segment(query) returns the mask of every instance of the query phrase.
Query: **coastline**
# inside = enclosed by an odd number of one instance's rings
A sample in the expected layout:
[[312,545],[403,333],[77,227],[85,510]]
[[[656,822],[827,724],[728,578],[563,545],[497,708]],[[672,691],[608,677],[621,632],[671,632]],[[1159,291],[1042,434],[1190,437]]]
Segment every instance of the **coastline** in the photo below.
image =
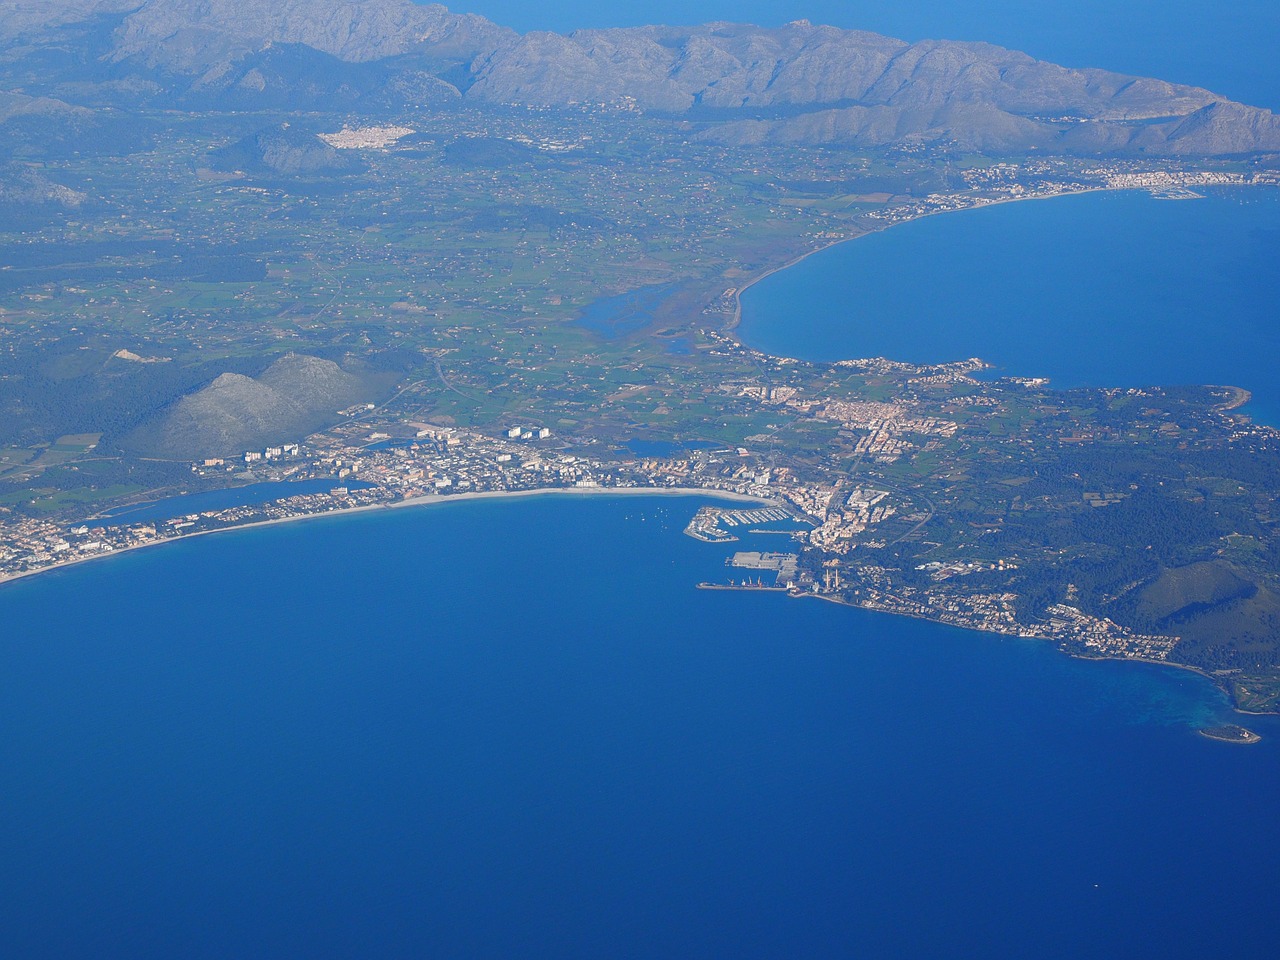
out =
[[486,499],[514,499],[545,496],[655,496],[700,497],[746,503],[773,504],[774,500],[727,491],[709,490],[693,487],[596,487],[592,488],[550,488],[510,491],[488,491],[415,497],[390,503],[343,507],[328,511],[276,518],[187,533],[77,558],[38,569],[0,577],[0,589],[10,583],[75,567],[85,563],[117,557],[136,551],[182,542],[200,537],[317,519],[348,516],[368,512],[447,504]]
[[[343,507],[328,511],[275,518],[182,534],[70,560],[36,570],[27,571],[0,579],[0,589],[10,583],[137,551],[213,535],[319,519],[351,516],[362,513],[434,506],[470,501],[564,496],[627,497],[695,497],[732,502],[768,505],[777,504],[773,499],[728,491],[694,487],[550,487],[515,491],[481,491],[447,495],[426,495],[388,503]],[[886,610],[855,603],[830,595],[766,587],[758,592],[784,592],[791,598],[813,598],[872,613],[914,619],[962,630],[1045,642],[1051,638],[1030,637],[1014,632],[962,625],[910,612]],[[1280,711],[1263,712],[1243,710],[1236,705],[1228,690],[1213,675],[1198,667],[1171,661],[1132,657],[1093,656],[1059,649],[1075,659],[1103,662],[1129,662],[1175,668],[1197,674],[1223,692],[1235,713],[1256,716],[1280,716]],[[743,589],[700,584],[698,588]]]
[[735,289],[733,316],[723,330],[730,331],[738,327],[742,318],[742,295],[752,287],[774,275],[798,265],[811,257],[845,244],[906,224],[932,217],[975,210],[1005,204],[1039,200],[1049,200],[1100,192],[1122,192],[1128,190],[1143,190],[1143,188],[1127,186],[1119,187],[1097,186],[1045,196],[1002,197],[955,210],[938,210],[917,215],[877,227],[821,245],[784,264],[767,270]]
[[[1058,194],[996,198],[959,209],[939,210],[919,214],[891,223],[878,226],[819,246],[779,266],[771,268],[753,277],[735,290],[733,299],[734,307],[731,318],[722,329],[726,334],[740,327],[743,311],[742,296],[751,288],[776,274],[801,264],[812,256],[893,228],[932,217],[983,209],[1000,205],[1033,201],[1045,201],[1097,193],[1119,193],[1129,191],[1144,192],[1154,196],[1150,188],[1125,185],[1121,186],[1097,186],[1067,191]],[[1232,397],[1215,407],[1221,412],[1230,413],[1240,410],[1254,422],[1263,425],[1271,425],[1245,409],[1253,400],[1252,392],[1245,388],[1227,384],[1201,384],[1207,387],[1219,387],[1232,392]],[[1237,188],[1246,189],[1252,185],[1240,184]]]
[[1223,412],[1230,412],[1246,406],[1252,399],[1252,392],[1244,388],[1232,385],[1210,385],[1219,386],[1223,389],[1230,391],[1232,395],[1231,399],[1217,405],[1217,409]]
[[[537,489],[508,491],[500,490],[418,496],[392,502],[337,507],[317,512],[271,518],[178,534],[86,556],[77,556],[42,568],[0,577],[0,585],[115,555],[205,535],[324,517],[346,516],[373,510],[389,510],[483,499],[518,498],[549,496],[682,496],[741,503],[774,504],[776,500],[709,488],[693,487],[550,487]],[[938,209],[883,224],[829,242],[755,276],[735,291],[733,318],[726,330],[737,327],[743,315],[742,295],[753,286],[820,253],[865,236],[928,217],[1029,200],[1048,200],[1093,193],[1143,190],[1132,186],[1097,186],[1047,195],[1002,197],[956,209]],[[1170,666],[1200,675],[1224,692],[1235,713],[1258,716],[1278,715],[1280,711],[1248,711],[1236,706],[1228,685],[1202,668],[1170,661],[1121,656],[1099,656],[1063,650],[1075,659],[1129,661],[1161,666]],[[823,594],[793,593],[792,596],[813,596],[847,606],[1003,636],[1025,638],[1017,632],[954,623],[919,614],[868,607]],[[1248,390],[1232,386],[1222,386],[1230,395],[1217,409],[1230,412],[1244,406],[1252,399]],[[1025,639],[1051,639],[1046,637],[1029,637]]]
[[773,504],[775,500],[735,492],[693,487],[552,487],[529,490],[507,491],[487,491],[458,494],[426,496],[410,498],[387,505],[355,509],[393,509],[469,500],[492,499],[509,499],[559,495],[580,496],[607,496],[612,495],[635,496],[700,496],[745,503]]
[[[1170,667],[1196,674],[1208,681],[1225,696],[1233,712],[1247,716],[1280,716],[1280,711],[1253,711],[1241,709],[1235,702],[1229,690],[1212,674],[1198,667],[1174,661],[1134,657],[1096,656],[1068,651],[1058,646],[1058,651],[1074,659],[1103,663],[1138,663],[1153,666]],[[831,595],[794,591],[789,591],[788,596],[794,598],[812,598],[876,614],[914,619],[962,630],[1041,642],[1055,643],[1051,638],[1031,636],[999,630],[992,630],[952,623],[943,620],[914,613],[885,610],[847,601]]]

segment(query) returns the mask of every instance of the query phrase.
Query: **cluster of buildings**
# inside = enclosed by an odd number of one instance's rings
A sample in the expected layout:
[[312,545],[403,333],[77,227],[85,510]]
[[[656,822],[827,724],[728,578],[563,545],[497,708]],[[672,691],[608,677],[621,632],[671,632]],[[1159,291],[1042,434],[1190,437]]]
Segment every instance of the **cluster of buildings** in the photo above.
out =
[[320,134],[318,138],[336,149],[385,149],[402,139],[415,133],[411,128],[393,125],[380,125],[354,128],[345,125],[339,132]]
[[1181,188],[1220,186],[1242,186],[1257,183],[1254,174],[1226,171],[1154,171],[1128,172],[1104,167],[1091,172],[1102,178],[1109,189],[1142,189],[1158,192]]
[[769,387],[758,385],[749,385],[738,389],[738,395],[747,398],[754,399],[767,404],[781,404],[790,402],[798,393],[797,388],[788,385]]
[[1099,656],[1166,661],[1174,646],[1179,642],[1179,637],[1137,634],[1115,623],[1109,619],[1093,617],[1070,605],[1057,603],[1049,608],[1046,627],[1053,638],[1080,646],[1084,652]]
[[865,454],[882,463],[892,463],[916,447],[916,443],[905,438],[902,434],[930,435],[949,439],[958,431],[958,425],[953,422],[930,417],[898,420],[872,420],[861,428],[869,431],[855,444],[854,453],[860,455]]
[[898,512],[897,507],[888,499],[890,495],[888,491],[872,489],[859,485],[849,494],[841,508],[827,510],[820,525],[810,532],[809,541],[811,545],[828,553],[839,555],[848,554],[854,547],[859,536],[869,528],[886,520]]
[[932,561],[916,566],[917,570],[928,572],[931,580],[941,582],[956,577],[960,577],[983,572],[1003,572],[1017,570],[1019,565],[1012,560],[1001,559],[994,561],[961,560],[957,561]]
[[291,496],[270,502],[185,514],[167,519],[112,523],[109,519],[101,519],[95,527],[82,524],[71,527],[53,520],[30,518],[6,518],[0,525],[0,582],[68,564],[192,535],[256,523],[286,520],[342,510],[386,504],[394,501],[387,491],[375,487],[358,490],[336,487],[328,493]]
[[3,523],[4,536],[0,544],[0,579],[7,579],[16,575],[111,552],[118,548],[111,538],[105,538],[97,531],[81,526],[71,530],[62,525],[43,520],[20,518]]
[[829,485],[794,484],[778,491],[786,500],[793,504],[804,514],[820,523],[826,518],[831,502],[834,497],[836,488]]
[[930,435],[950,439],[960,428],[955,422],[934,417],[912,417],[905,406],[895,403],[873,402],[827,401],[817,412],[817,418],[837,421],[845,431],[867,431],[857,441],[854,451],[856,455],[867,455],[882,463],[893,463],[915,447],[915,443],[902,434]]
[[963,176],[968,187],[977,192],[932,194],[915,201],[896,204],[865,214],[870,221],[891,225],[938,213],[961,210],[1003,201],[1049,197],[1100,189],[1144,189],[1160,195],[1196,196],[1185,192],[1194,187],[1224,187],[1276,182],[1277,176],[1273,171],[1244,173],[1218,170],[1195,171],[1136,169],[1122,161],[1073,171],[1064,165],[1041,162],[1005,163],[964,171]]
[[[864,565],[851,572],[856,577],[853,595],[858,605],[868,609],[931,620],[967,628],[1019,636],[1042,636],[1018,621],[1017,594],[1009,592],[954,594],[929,593],[894,582],[891,572],[875,565]],[[850,585],[840,583],[838,576],[834,581],[837,590]]]
[[926,595],[924,599],[925,616],[942,622],[990,632],[1024,636],[1035,636],[1033,632],[1018,621],[1017,594],[1009,592],[991,592],[962,594]]
[[893,463],[915,446],[912,442],[900,436],[893,421],[878,421],[870,431],[857,442],[854,451],[857,455],[867,454],[880,463]]
[[552,433],[550,429],[545,427],[527,427],[515,426],[510,428],[506,432],[506,438],[511,439],[520,440],[547,439],[551,437]]
[[[855,547],[878,548],[928,513],[911,514],[912,497],[888,481],[847,486],[847,472],[826,473],[760,457],[743,447],[692,450],[668,457],[635,457],[610,446],[608,454],[596,455],[591,439],[574,447],[553,438],[549,428],[516,423],[496,435],[403,419],[360,404],[343,413],[351,418],[301,443],[278,444],[227,459],[211,458],[192,465],[196,473],[259,481],[323,480],[325,491],[286,496],[270,502],[187,514],[160,521],[115,524],[103,517],[94,528],[0,515],[0,580],[123,549],[234,526],[472,493],[520,492],[549,489],[686,488],[727,492],[770,500],[775,506],[702,508],[686,532],[710,543],[734,540],[731,527],[805,517],[813,529],[797,531],[797,538],[825,556],[825,576],[817,580],[788,555],[777,582],[799,593],[816,593],[874,609],[927,618],[966,627],[1054,639],[1096,655],[1166,660],[1177,638],[1141,636],[1067,606],[1054,607],[1044,621],[1030,625],[1018,621],[1017,596],[1009,592],[963,592],[942,582],[975,573],[1016,571],[1014,561],[935,560],[915,568],[929,575],[917,579],[848,558]],[[735,387],[738,396],[804,416],[839,423],[845,450],[889,461],[915,446],[903,433],[945,440],[957,434],[956,422],[921,414],[911,398],[893,402],[837,400],[818,395],[806,398],[800,388],[784,383]],[[927,368],[893,365],[899,374],[957,379],[967,377],[982,361],[973,360]],[[754,569],[773,569],[781,555],[762,555]],[[1103,493],[1084,497],[1107,504],[1117,497]],[[896,519],[887,532],[867,533]],[[892,361],[850,361],[861,365]]]

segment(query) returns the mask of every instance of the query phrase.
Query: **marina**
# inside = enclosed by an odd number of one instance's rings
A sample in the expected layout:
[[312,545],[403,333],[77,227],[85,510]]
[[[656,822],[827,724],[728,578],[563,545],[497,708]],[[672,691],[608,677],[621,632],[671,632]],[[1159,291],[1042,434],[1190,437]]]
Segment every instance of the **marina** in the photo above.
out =
[[728,509],[710,506],[701,509],[685,529],[686,535],[707,543],[724,543],[735,542],[740,538],[729,530],[746,526],[749,534],[793,534],[795,530],[766,530],[755,528],[754,524],[777,523],[794,523],[801,522],[795,515],[778,505],[749,509]]

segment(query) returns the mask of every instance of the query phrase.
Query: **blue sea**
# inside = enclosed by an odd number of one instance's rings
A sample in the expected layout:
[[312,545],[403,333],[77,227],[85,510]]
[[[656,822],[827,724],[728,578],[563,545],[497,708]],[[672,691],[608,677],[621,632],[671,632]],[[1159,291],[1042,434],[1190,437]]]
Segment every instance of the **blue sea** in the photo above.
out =
[[[1249,718],[1266,739],[1253,748],[1213,743],[1194,730],[1234,716],[1207,680],[1170,668],[1070,660],[1043,643],[979,634],[776,595],[698,591],[734,548],[777,549],[779,537],[715,547],[681,536],[697,498],[546,498],[434,505],[219,534],[123,555],[0,586],[0,956],[37,960],[536,957],[573,958],[1184,958],[1272,956],[1280,939],[1280,719]],[[1013,205],[919,222],[829,251],[751,291],[743,333],[784,354],[824,357],[884,353],[927,361],[981,354],[1014,374],[1053,376],[1056,383],[1227,381],[1255,390],[1254,411],[1278,410],[1267,286],[1276,290],[1276,203],[1258,193],[1177,204],[1116,194]],[[523,29],[718,17],[776,23],[802,16],[904,36],[986,39],[1072,65],[1095,65],[1199,84],[1259,105],[1280,107],[1279,7],[1250,0],[1212,11],[1190,1],[1068,4],[713,1],[541,5],[456,2]]]
[[739,336],[754,346],[777,354],[824,360],[876,356],[916,362],[938,362],[978,356],[997,366],[996,375],[1046,376],[1058,387],[1229,384],[1249,389],[1255,399],[1245,410],[1263,422],[1280,424],[1280,306],[1280,188],[1217,190],[1198,200],[1160,201],[1143,192],[1097,193],[999,205],[916,220],[830,248],[746,290]]
[[1041,643],[976,634],[786,596],[697,591],[696,581],[723,577],[729,547],[703,545],[680,534],[699,499],[565,497],[464,503],[312,521],[191,540],[22,581],[0,589],[0,838],[6,882],[0,905],[0,953],[19,958],[676,957],[1148,957],[1269,956],[1278,938],[1280,722],[1257,722],[1267,740],[1253,748],[1212,743],[1193,731],[1230,713],[1207,681],[1169,668],[1073,661]]

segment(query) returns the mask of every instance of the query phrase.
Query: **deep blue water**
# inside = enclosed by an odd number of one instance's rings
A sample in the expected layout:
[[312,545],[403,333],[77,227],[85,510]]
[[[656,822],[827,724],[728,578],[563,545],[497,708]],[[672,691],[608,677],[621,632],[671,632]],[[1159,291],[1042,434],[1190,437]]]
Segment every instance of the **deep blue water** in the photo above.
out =
[[1239,0],[1209,8],[1198,0],[1081,0],[1067,4],[1056,0],[603,0],[563,0],[555,4],[531,4],[524,0],[454,0],[446,6],[457,11],[478,13],[519,30],[546,29],[564,31],[588,27],[630,26],[657,23],[693,24],[719,20],[775,26],[801,18],[848,28],[864,29],[912,41],[931,38],[990,42],[1072,67],[1095,67],[1205,87],[1236,100],[1280,110],[1280,60],[1273,53],[1280,30],[1280,7],[1271,0]]
[[1280,423],[1280,306],[1280,191],[1271,188],[1227,191],[1194,201],[1159,201],[1142,192],[1102,193],[1000,205],[917,220],[831,248],[748,289],[740,334],[750,344],[775,353],[812,359],[883,356],[919,363],[981,357],[1013,375],[1050,377],[1055,386],[1130,386],[1206,383],[1238,385],[1254,392],[1248,411],[1265,422]]
[[724,549],[679,534],[698,500],[552,498],[468,503],[323,520],[201,538],[19,582],[0,589],[0,849],[4,849],[0,955],[25,958],[652,957],[1201,957],[1270,955],[1279,936],[1280,724],[1263,719],[1264,744],[1248,748],[1212,743],[1192,731],[1226,711],[1207,681],[1172,669],[1074,661],[1039,643],[972,634],[806,600],[694,590],[697,579],[723,576]]
[[[1192,730],[1230,714],[1205,680],[1170,669],[1073,661],[1046,647],[777,596],[693,591],[695,581],[723,577],[726,552],[678,534],[698,501],[552,499],[473,503],[337,518],[201,538],[80,566],[0,588],[0,955],[26,958],[651,957],[1267,957],[1278,942],[1280,722],[1249,722],[1269,738],[1252,749],[1207,742]],[[1095,65],[1199,84],[1256,104],[1280,106],[1280,6],[1249,0],[1208,12],[1202,3],[890,2],[719,0],[536,4],[480,0],[456,4],[524,29],[721,18],[776,23],[802,16],[907,37],[987,39],[1070,65]],[[1132,304],[1161,285],[1124,267],[1135,248],[1178,249],[1191,302],[1211,303],[1274,268],[1274,222],[1256,211],[1258,236],[1215,227],[1212,206],[1107,198],[1123,216],[1093,216],[1071,199],[934,219],[849,245],[850,266],[881,240],[917,250],[916,236],[1008,214],[997,229],[973,228],[996,244],[1011,229],[1042,252],[1023,264],[1075,263],[1031,313],[1035,331],[1058,330],[1062,351],[1005,356],[971,344],[942,357],[982,353],[1020,373],[1075,374],[1013,365],[1087,355],[1053,303],[1103,287]],[[1128,240],[1091,263],[1061,238],[1100,220]],[[988,275],[961,270],[948,296],[994,309]],[[1026,279],[1001,260],[987,266],[1015,300]],[[1184,352],[1218,357],[1222,326]],[[783,332],[796,349],[829,349],[794,325]],[[897,276],[919,285],[921,263],[887,258]],[[1160,217],[1204,219],[1205,224],[1160,232]],[[1174,354],[1151,341],[1125,358],[1138,371],[1147,352]],[[940,261],[977,258],[923,241]],[[926,344],[938,344],[951,325],[945,316]],[[1140,262],[1167,279],[1159,254]]]

